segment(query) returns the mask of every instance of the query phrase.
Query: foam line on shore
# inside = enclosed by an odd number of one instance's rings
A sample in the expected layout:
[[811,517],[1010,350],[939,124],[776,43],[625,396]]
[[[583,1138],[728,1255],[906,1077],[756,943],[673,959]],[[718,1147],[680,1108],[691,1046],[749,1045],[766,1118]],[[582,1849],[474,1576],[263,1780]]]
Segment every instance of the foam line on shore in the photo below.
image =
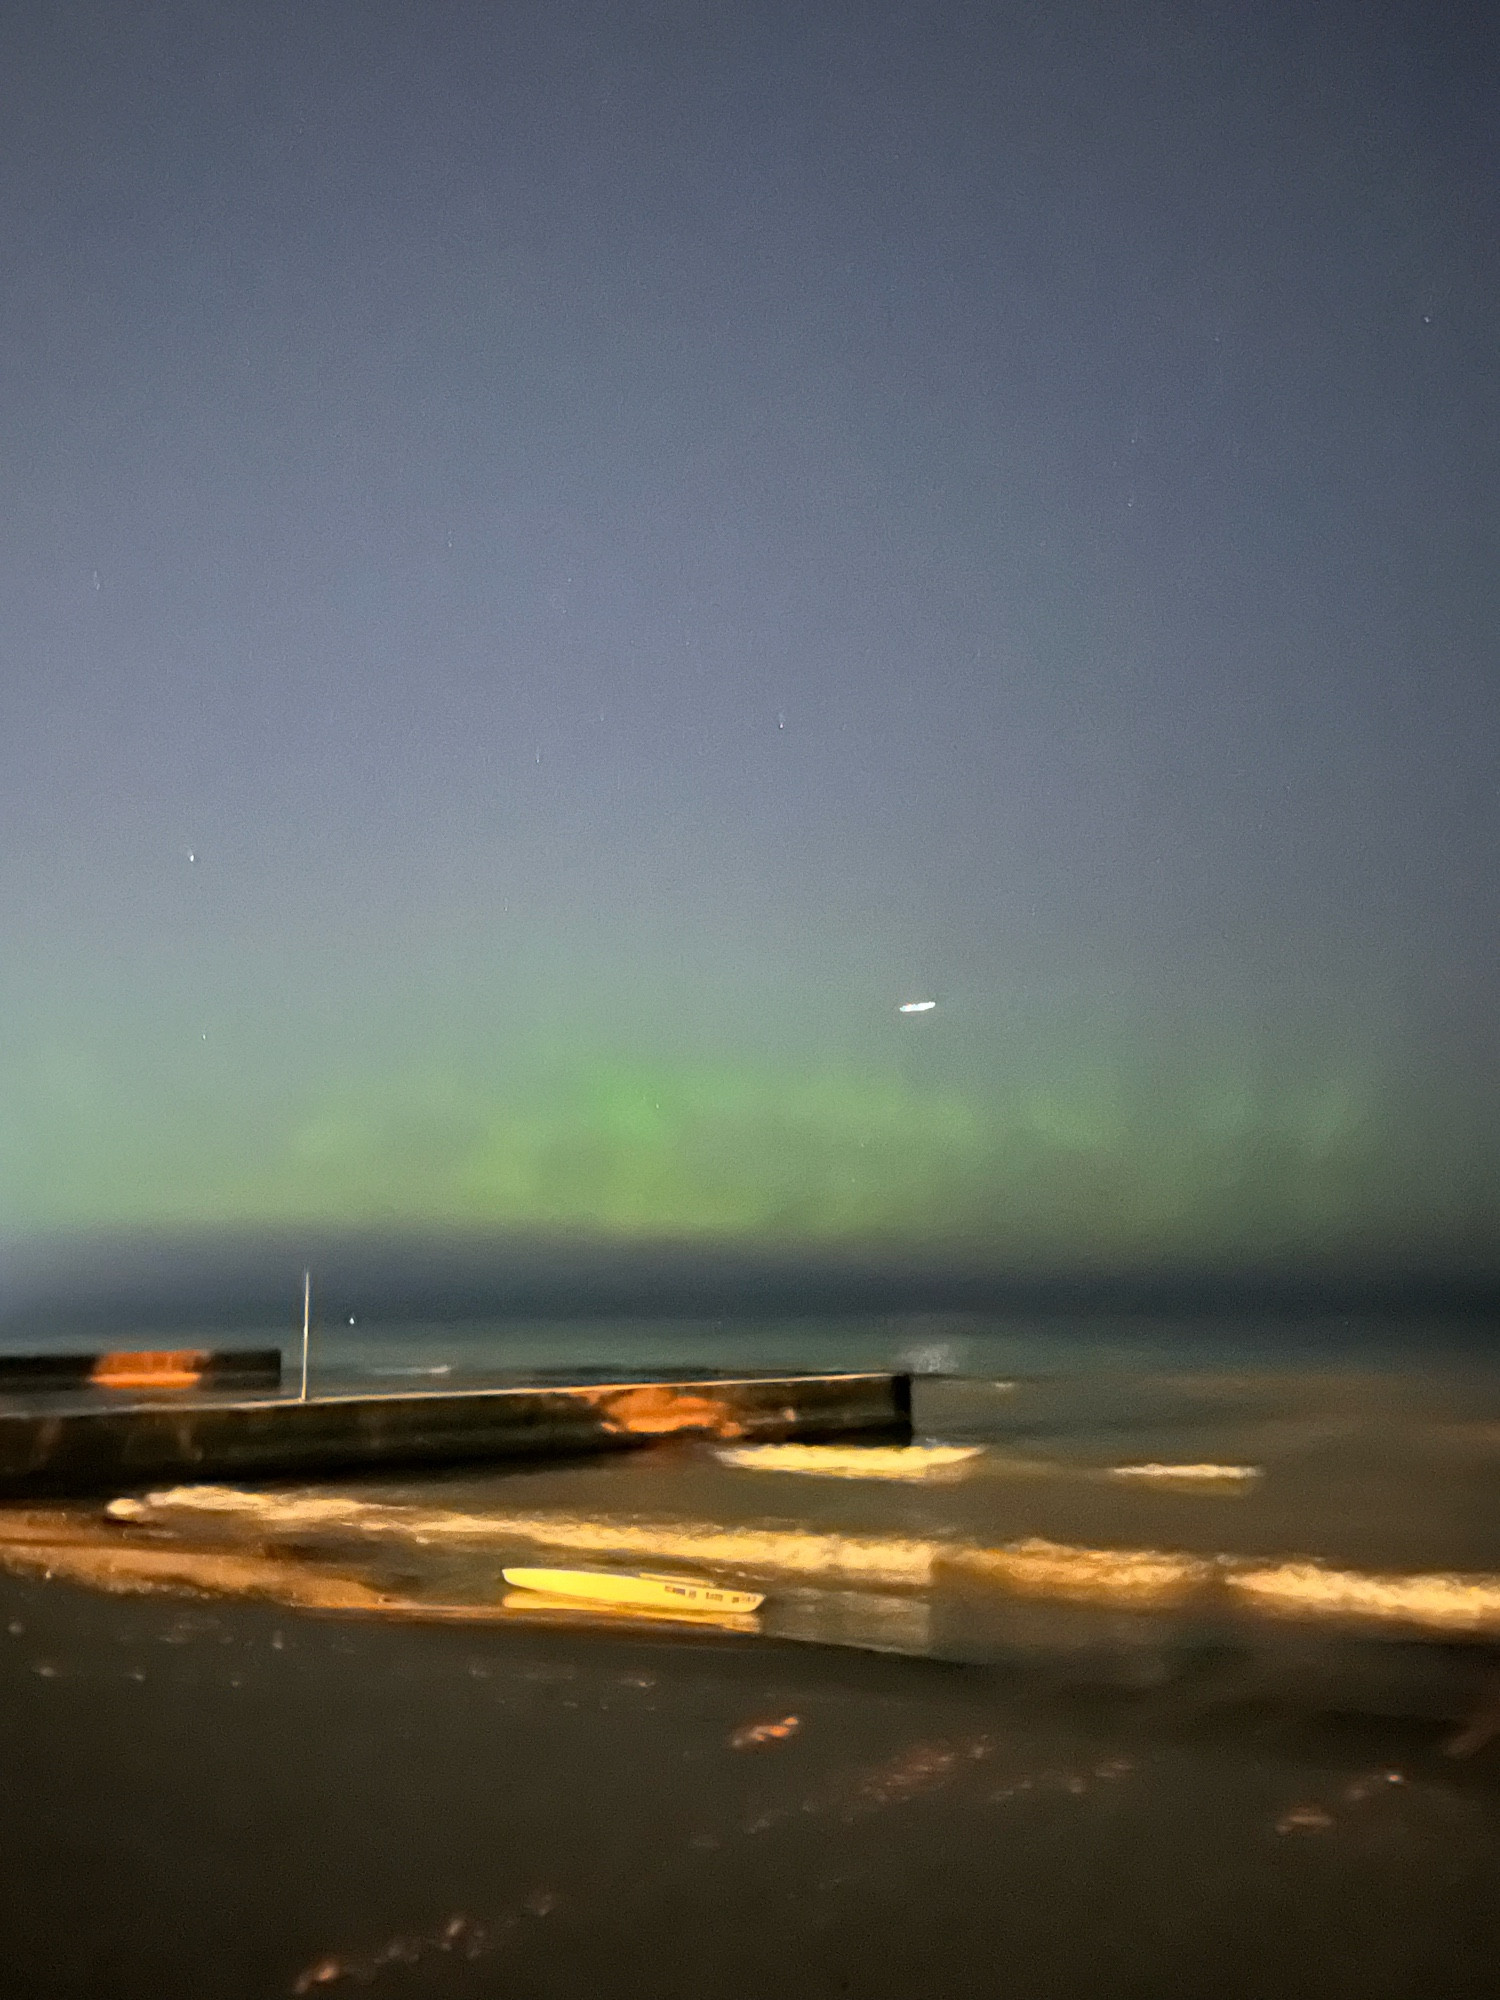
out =
[[934,1561],[943,1544],[913,1539],[722,1526],[718,1524],[615,1519],[559,1514],[469,1514],[314,1493],[263,1493],[223,1487],[183,1487],[111,1502],[107,1511],[117,1520],[135,1521],[183,1513],[227,1515],[273,1529],[343,1530],[419,1543],[457,1543],[472,1547],[513,1547],[518,1541],[602,1557],[679,1559],[711,1567],[921,1588],[931,1581]]
[[1478,1637],[1500,1636],[1500,1574],[1443,1572],[1385,1573],[1341,1569],[1309,1559],[1278,1560],[1222,1554],[1197,1555],[1149,1548],[1089,1548],[1031,1537],[993,1548],[951,1541],[551,1513],[470,1514],[308,1491],[271,1493],[202,1485],[111,1501],[108,1514],[119,1523],[170,1522],[173,1517],[218,1517],[261,1531],[343,1531],[372,1538],[475,1548],[513,1548],[519,1543],[624,1562],[663,1559],[749,1575],[921,1590],[943,1579],[995,1588],[1011,1595],[1115,1609],[1233,1611],[1297,1620],[1400,1627]]
[[1243,1602],[1272,1613],[1303,1617],[1332,1617],[1410,1625],[1463,1634],[1500,1634],[1500,1575],[1452,1573],[1375,1574],[1337,1570],[1312,1562],[1288,1562],[1240,1569],[1226,1578],[1229,1589]]

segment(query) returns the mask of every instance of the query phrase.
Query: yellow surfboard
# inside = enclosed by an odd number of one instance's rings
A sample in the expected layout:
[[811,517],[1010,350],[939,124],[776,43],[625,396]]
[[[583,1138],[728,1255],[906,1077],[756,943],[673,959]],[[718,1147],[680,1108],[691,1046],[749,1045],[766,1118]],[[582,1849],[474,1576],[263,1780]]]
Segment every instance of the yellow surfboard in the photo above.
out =
[[764,1601],[763,1595],[705,1584],[692,1579],[635,1572],[614,1572],[544,1568],[504,1568],[501,1575],[509,1586],[567,1600],[664,1610],[741,1614],[755,1611]]

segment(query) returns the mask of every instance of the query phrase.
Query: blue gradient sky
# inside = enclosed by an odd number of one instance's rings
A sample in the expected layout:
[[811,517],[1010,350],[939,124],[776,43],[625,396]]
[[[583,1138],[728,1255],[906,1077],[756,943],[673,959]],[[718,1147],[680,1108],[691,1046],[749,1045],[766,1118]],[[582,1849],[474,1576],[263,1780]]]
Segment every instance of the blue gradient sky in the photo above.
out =
[[1416,7],[545,4],[113,5],[10,10],[0,32],[0,1230],[438,1223],[759,1242],[959,1243],[1000,1260],[1294,1255],[1404,1242],[1426,1255],[1487,1256],[1500,1208],[1495,746],[1498,739],[1496,32],[1483,14]]

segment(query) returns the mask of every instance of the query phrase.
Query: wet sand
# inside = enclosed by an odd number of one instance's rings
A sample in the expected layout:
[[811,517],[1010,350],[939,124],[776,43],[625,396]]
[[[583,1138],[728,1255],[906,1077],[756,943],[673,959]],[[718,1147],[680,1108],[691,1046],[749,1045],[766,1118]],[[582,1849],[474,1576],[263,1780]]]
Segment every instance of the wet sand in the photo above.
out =
[[5,1990],[34,1996],[375,1995],[905,1996],[943,1992],[1056,1995],[1378,1996],[1489,1993],[1499,1944],[1500,1791],[1483,1757],[1455,1763],[1426,1724],[1313,1721],[1251,1704],[1224,1710],[1057,1688],[990,1669],[708,1638],[351,1622],[250,1603],[100,1596],[60,1583],[0,1581],[0,1718],[7,1788],[0,1822]]

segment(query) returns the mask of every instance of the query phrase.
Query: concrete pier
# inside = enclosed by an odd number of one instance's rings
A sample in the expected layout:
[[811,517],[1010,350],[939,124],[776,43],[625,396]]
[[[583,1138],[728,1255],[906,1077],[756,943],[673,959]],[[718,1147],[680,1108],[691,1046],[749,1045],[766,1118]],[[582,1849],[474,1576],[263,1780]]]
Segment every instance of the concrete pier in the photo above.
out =
[[360,1468],[436,1465],[624,1449],[674,1437],[734,1440],[808,1440],[858,1436],[904,1439],[911,1435],[911,1378],[903,1374],[846,1374],[433,1392],[223,1401],[160,1400],[116,1408],[19,1410],[0,1414],[0,1498],[121,1490],[155,1483],[311,1475]]
[[93,1390],[116,1392],[127,1390],[161,1391],[182,1389],[273,1388],[280,1386],[282,1369],[280,1348],[244,1350],[160,1350],[0,1355],[0,1393]]

